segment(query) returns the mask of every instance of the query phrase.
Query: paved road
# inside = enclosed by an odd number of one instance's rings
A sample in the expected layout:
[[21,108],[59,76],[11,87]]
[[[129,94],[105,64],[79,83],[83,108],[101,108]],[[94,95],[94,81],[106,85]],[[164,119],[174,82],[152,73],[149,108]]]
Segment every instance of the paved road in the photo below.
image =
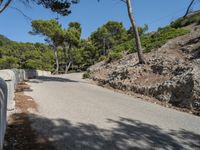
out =
[[34,98],[39,105],[39,112],[32,115],[33,128],[37,130],[40,134],[44,135],[55,145],[58,150],[119,150],[142,149],[200,149],[200,118],[189,114],[180,112],[175,110],[162,107],[158,105],[142,101],[136,98],[111,91],[95,85],[92,85],[81,79],[81,74],[73,74],[58,76],[40,77],[29,82],[33,91],[26,93]]

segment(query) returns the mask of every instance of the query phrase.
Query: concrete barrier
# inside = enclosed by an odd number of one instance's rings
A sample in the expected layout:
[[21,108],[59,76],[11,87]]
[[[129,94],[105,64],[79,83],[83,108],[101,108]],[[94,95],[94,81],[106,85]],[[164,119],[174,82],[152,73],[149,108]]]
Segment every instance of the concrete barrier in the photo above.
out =
[[13,69],[11,70],[15,73],[16,81],[17,84],[25,80],[25,70],[21,69]]
[[25,70],[25,78],[27,79],[31,79],[35,78],[39,76],[46,76],[51,75],[51,72],[49,71],[35,70],[28,69],[30,70]]
[[9,111],[14,109],[15,107],[14,95],[15,89],[17,83],[15,73],[11,70],[0,70],[0,77],[6,82],[7,86],[8,93],[7,104],[7,110],[9,110]]
[[8,89],[8,96],[7,109],[9,110],[13,110],[15,107],[14,95],[15,89],[18,83],[22,82],[22,81],[38,77],[39,76],[46,76],[51,75],[51,72],[47,71],[35,70],[28,70],[18,69],[14,69],[10,70],[8,69],[6,70],[0,70],[0,77],[4,80],[6,81]]
[[28,79],[32,79],[37,77],[38,75],[37,76],[37,71],[36,70],[26,69],[25,72],[25,77]]
[[13,110],[15,107],[15,103],[14,99],[15,95],[14,95],[17,84],[25,80],[32,79],[30,78],[35,78],[39,76],[46,76],[51,75],[51,72],[47,71],[35,70],[14,69],[10,70],[11,69],[7,69],[5,70],[0,70],[0,150],[4,149],[3,148],[3,144],[6,128],[7,115],[7,111]]
[[20,82],[28,80],[28,78],[26,78],[26,74],[24,69],[19,69],[20,73],[20,77],[21,81]]
[[37,76],[46,76],[51,75],[51,72],[49,71],[36,70]]
[[4,149],[3,148],[3,145],[4,139],[6,128],[6,124],[7,118],[6,120],[7,114],[7,90],[8,92],[7,87],[7,85],[5,81],[1,78],[0,79],[0,150]]
[[14,71],[15,77],[15,89],[17,85],[20,81],[19,73],[18,69],[12,69],[13,73]]

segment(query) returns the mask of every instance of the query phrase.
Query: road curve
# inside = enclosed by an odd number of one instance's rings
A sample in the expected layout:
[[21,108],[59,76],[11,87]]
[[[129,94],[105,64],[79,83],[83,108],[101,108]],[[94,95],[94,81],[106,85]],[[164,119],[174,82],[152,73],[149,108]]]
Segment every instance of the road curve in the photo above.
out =
[[51,141],[57,150],[114,150],[147,149],[177,149],[200,149],[200,117],[195,116],[164,107],[148,102],[142,101],[137,98],[114,92],[110,90],[90,84],[85,80],[81,79],[82,75],[81,73],[77,73],[73,74],[56,76],[42,77],[30,81],[31,91],[26,92],[26,95],[33,97],[39,106],[39,112],[32,114],[32,127]]

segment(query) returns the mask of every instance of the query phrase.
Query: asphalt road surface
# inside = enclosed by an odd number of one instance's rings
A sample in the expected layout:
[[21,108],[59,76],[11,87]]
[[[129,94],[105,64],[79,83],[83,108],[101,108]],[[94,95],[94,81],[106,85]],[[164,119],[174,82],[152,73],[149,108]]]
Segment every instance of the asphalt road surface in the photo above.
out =
[[77,73],[73,74],[45,77],[41,77],[30,81],[32,91],[26,92],[26,95],[32,96],[39,105],[39,112],[32,114],[32,127],[47,138],[58,150],[115,150],[160,149],[172,149],[176,150],[181,149],[200,149],[200,117],[181,112],[168,108],[163,107],[152,103],[146,102],[134,97],[114,92],[110,90],[90,84],[85,80],[82,79],[82,73]]

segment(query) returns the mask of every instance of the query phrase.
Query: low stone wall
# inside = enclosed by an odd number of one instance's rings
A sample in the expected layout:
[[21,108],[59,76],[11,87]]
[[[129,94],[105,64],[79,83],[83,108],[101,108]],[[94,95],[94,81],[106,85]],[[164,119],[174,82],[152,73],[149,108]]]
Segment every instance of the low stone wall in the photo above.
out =
[[6,129],[7,113],[7,111],[10,111],[15,109],[15,105],[14,94],[18,83],[25,81],[29,79],[38,77],[39,76],[46,76],[51,75],[51,72],[47,71],[35,70],[14,69],[7,69],[5,70],[0,70],[0,150],[4,149],[3,148],[3,145],[4,137]]

